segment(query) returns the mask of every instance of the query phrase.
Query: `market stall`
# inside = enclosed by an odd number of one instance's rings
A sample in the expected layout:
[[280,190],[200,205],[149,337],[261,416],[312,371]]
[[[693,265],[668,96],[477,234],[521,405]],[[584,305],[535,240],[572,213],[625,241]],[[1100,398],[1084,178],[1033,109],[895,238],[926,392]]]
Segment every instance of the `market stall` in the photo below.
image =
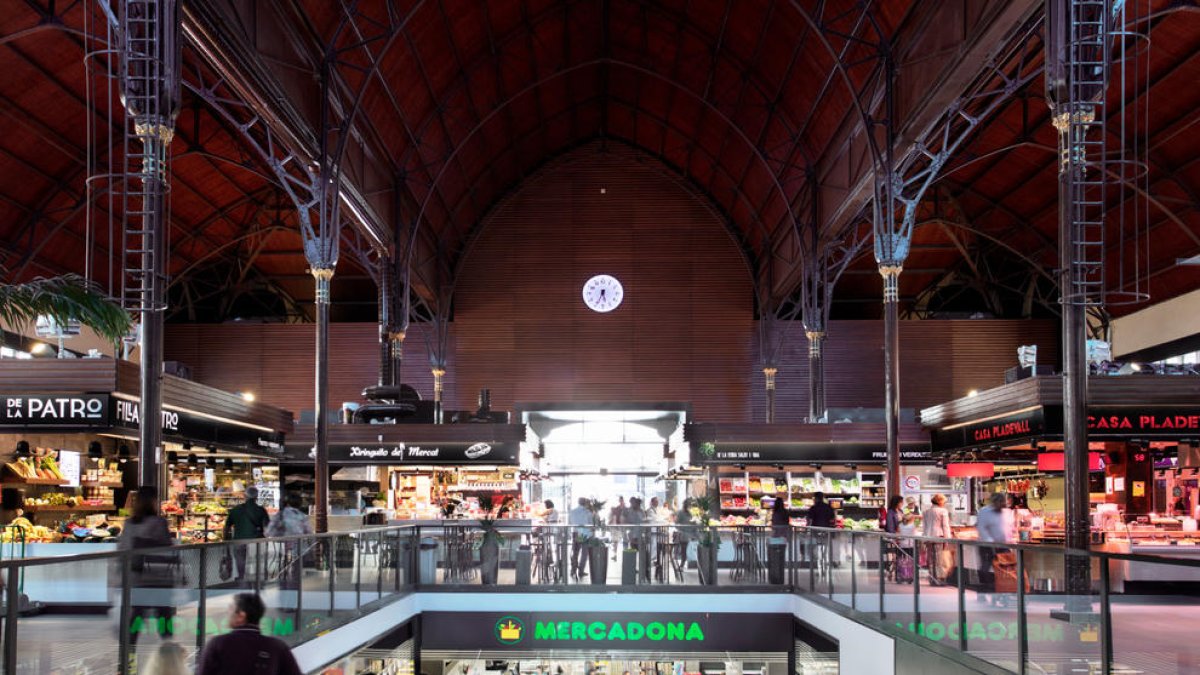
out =
[[[1197,505],[1196,477],[1200,466],[1200,411],[1195,398],[1200,378],[1186,375],[1124,375],[1089,377],[1088,425],[1092,543],[1099,550],[1180,556],[1200,556],[1200,537],[1196,533]],[[1064,542],[1062,386],[1059,377],[1043,376],[1023,379],[921,411],[921,423],[931,430],[933,450],[946,462],[968,466],[987,465],[990,476],[979,479],[972,496],[976,505],[992,492],[1007,493],[1015,509],[1016,539],[1059,546]],[[1142,575],[1138,569],[1115,570],[1123,579],[1136,580]],[[1048,570],[1045,586],[1061,584],[1060,571]],[[974,536],[970,527],[956,533],[965,539]]]
[[[137,487],[138,373],[136,364],[104,358],[9,360],[0,369],[0,443],[5,506],[19,507],[22,515],[0,531],[2,557],[59,556],[113,549],[124,521],[127,496]],[[164,485],[179,477],[193,446],[207,457],[274,465],[282,453],[284,434],[292,430],[291,412],[247,401],[241,396],[164,374],[163,385]],[[68,602],[78,605],[107,602],[107,570],[101,562],[94,571],[74,570],[70,587],[62,583],[54,566],[27,571],[23,589],[31,601]],[[190,535],[188,526],[169,515],[179,503],[170,489],[163,508],[181,541],[214,540],[205,533]],[[225,465],[211,467],[215,476]]]
[[[882,425],[858,423],[820,424],[721,424],[695,423],[684,426],[684,439],[689,443],[692,462],[707,469],[710,491],[719,495],[719,523],[724,526],[767,525],[775,498],[787,500],[791,525],[808,525],[808,513],[817,492],[823,493],[836,515],[836,527],[847,529],[878,530],[881,511],[886,505],[884,429]],[[926,434],[915,424],[901,426],[901,457],[904,470],[920,468],[931,462]],[[723,541],[718,560],[734,560],[736,555],[731,542]],[[878,551],[858,551],[859,560],[877,561]],[[849,547],[833,552],[836,559],[850,559]]]
[[[519,446],[525,435],[525,425],[475,423],[467,424],[406,424],[384,425],[350,424],[332,425],[329,434],[329,460],[332,476],[330,530],[347,530],[360,528],[369,514],[377,522],[432,524],[447,518],[473,518],[486,515],[488,503],[497,508],[502,502],[508,505],[503,516],[514,519],[532,515],[520,501]],[[283,475],[284,485],[304,491],[311,475],[312,427],[299,427],[288,440]]]

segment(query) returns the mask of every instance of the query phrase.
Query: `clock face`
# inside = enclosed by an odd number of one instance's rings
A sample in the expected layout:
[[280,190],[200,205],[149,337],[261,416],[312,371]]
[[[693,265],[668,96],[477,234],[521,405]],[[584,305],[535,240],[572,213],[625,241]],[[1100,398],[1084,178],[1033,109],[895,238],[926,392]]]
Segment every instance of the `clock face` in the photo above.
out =
[[585,304],[594,311],[604,313],[616,309],[623,300],[623,287],[617,279],[609,275],[598,275],[589,279],[583,286],[582,295]]

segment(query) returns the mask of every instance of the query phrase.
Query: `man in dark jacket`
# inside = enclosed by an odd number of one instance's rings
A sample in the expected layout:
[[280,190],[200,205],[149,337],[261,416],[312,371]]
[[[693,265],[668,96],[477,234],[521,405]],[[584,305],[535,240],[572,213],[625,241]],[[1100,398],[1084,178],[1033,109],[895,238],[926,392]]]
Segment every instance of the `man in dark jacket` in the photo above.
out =
[[234,596],[229,619],[232,632],[218,636],[208,642],[200,658],[197,675],[301,675],[301,670],[287,645],[281,640],[261,634],[259,624],[265,612],[265,605],[257,594],[241,593]]
[[811,527],[830,528],[834,528],[836,523],[836,517],[834,511],[825,500],[825,495],[821,492],[814,493],[814,503],[810,508],[808,514],[808,525]]
[[[265,529],[269,522],[269,516],[265,509],[257,503],[258,489],[252,486],[245,490],[245,502],[230,509],[224,527],[224,540],[230,540],[263,538]],[[236,565],[236,578],[239,583],[244,583],[246,575],[246,567],[248,547],[244,545],[232,546],[234,561]]]

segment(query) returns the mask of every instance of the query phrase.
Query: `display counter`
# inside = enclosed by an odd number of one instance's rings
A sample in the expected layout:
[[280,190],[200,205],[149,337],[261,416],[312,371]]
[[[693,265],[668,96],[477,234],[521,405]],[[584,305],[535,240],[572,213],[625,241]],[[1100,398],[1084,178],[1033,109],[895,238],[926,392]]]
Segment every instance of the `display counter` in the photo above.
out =
[[[31,566],[24,569],[22,581],[22,592],[33,602],[76,605],[107,604],[109,600],[109,576],[110,560],[100,559]],[[115,551],[118,545],[115,540],[111,542],[83,543],[29,543],[24,546],[24,558],[61,557]]]

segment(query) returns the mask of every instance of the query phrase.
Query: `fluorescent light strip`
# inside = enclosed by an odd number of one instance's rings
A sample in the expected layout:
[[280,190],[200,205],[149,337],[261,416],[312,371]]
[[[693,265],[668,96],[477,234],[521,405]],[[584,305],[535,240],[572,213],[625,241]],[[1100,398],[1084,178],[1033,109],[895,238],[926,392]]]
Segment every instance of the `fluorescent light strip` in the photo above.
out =
[[1039,405],[1025,408],[1014,411],[1006,412],[983,418],[967,421],[945,427],[942,429],[947,431],[966,426],[990,421],[1037,410],[1043,407]]

